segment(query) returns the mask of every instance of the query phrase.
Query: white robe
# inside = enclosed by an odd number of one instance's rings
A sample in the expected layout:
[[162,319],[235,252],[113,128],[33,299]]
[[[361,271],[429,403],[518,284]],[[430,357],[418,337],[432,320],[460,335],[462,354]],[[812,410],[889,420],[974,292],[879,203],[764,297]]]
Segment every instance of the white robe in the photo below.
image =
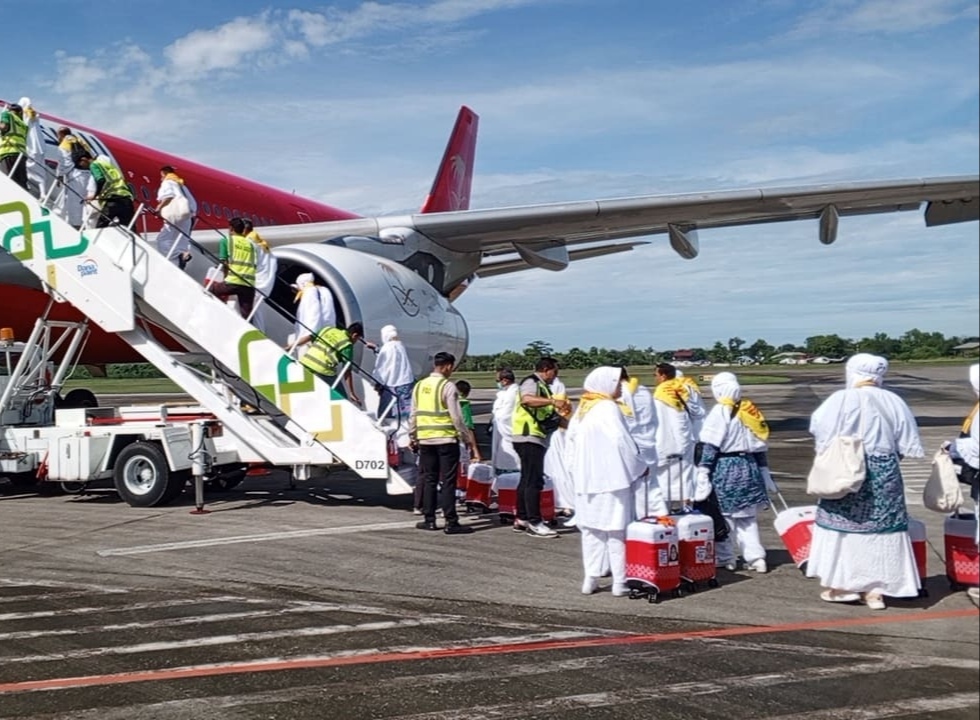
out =
[[375,360],[373,375],[387,387],[394,388],[414,383],[414,376],[408,355],[403,343],[398,338],[383,343],[379,350]]
[[337,327],[337,318],[332,293],[324,286],[315,286],[305,290],[299,302],[296,313],[296,323],[295,332],[298,337],[317,332],[325,327]]
[[656,444],[658,456],[657,479],[662,492],[669,502],[675,503],[693,499],[695,474],[694,459],[694,447],[695,443],[694,426],[691,416],[684,410],[677,410],[655,398],[654,405],[657,413],[658,425],[656,432]]
[[645,386],[639,385],[635,392],[630,392],[628,384],[623,383],[621,400],[633,413],[624,418],[648,471],[647,475],[638,479],[634,486],[635,518],[640,519],[645,517],[665,515],[668,510],[657,479],[658,456],[656,442],[658,423],[657,413],[651,391]]
[[189,189],[172,179],[166,179],[161,182],[157,195],[157,203],[169,198],[174,198],[181,194],[186,195],[192,214],[186,219],[173,223],[164,223],[156,239],[157,248],[160,253],[169,258],[172,263],[178,264],[179,255],[189,251],[191,246],[189,239],[194,215],[196,214],[197,204],[195,199]]
[[255,308],[252,320],[254,326],[265,334],[267,330],[266,313],[275,311],[265,306],[266,300],[271,293],[275,283],[278,267],[277,259],[273,253],[256,244],[256,273],[255,286],[256,290],[255,303]]
[[494,400],[491,413],[493,430],[491,441],[491,455],[493,467],[505,471],[516,471],[520,469],[520,461],[512,443],[512,422],[514,410],[517,404],[519,388],[515,382],[498,391]]
[[84,199],[86,195],[88,182],[90,175],[89,171],[74,167],[70,151],[59,147],[60,160],[57,171],[58,176],[62,178],[63,185],[57,208],[58,213],[70,224],[75,227],[80,227],[83,222]]
[[633,483],[646,471],[646,465],[627,427],[622,413],[616,403],[610,400],[601,400],[596,403],[583,418],[578,412],[571,419],[566,438],[568,446],[566,463],[572,476],[576,494],[576,521],[578,526],[601,531],[624,531],[633,518],[632,495]]
[[558,428],[549,438],[549,445],[544,458],[544,474],[552,481],[555,497],[555,508],[575,509],[575,492],[571,474],[566,464],[567,430]]

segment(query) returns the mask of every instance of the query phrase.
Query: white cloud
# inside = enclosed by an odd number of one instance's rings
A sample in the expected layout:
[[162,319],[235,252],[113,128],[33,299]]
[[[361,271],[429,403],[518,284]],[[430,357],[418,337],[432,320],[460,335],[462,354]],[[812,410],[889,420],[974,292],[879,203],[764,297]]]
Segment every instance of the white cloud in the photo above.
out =
[[842,32],[858,34],[899,34],[924,31],[951,23],[959,19],[970,18],[976,16],[976,3],[963,0],[832,0],[802,18],[797,25],[793,34],[803,36]]
[[217,70],[228,70],[240,67],[243,61],[268,49],[277,41],[278,29],[268,12],[251,18],[237,18],[211,30],[196,30],[179,39],[163,51],[170,65],[170,69],[181,78],[201,77]]

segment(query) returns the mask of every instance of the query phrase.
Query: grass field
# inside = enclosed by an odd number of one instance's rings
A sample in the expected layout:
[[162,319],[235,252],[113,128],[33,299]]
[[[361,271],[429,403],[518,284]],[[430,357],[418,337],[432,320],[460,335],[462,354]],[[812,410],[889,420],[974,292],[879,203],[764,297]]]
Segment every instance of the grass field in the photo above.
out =
[[[836,368],[843,375],[843,365],[805,365],[797,366],[774,365],[768,366],[728,367],[700,367],[684,369],[701,384],[708,384],[712,375],[725,371],[735,371],[742,385],[778,384],[791,382],[792,378],[803,374],[833,372]],[[180,393],[179,388],[167,378],[92,378],[88,379],[68,380],[62,394],[74,388],[82,387],[90,389],[97,394],[160,393]],[[495,386],[495,376],[492,371],[458,372],[453,375],[453,379],[466,379],[477,389],[489,389]],[[580,388],[589,370],[563,369],[560,377],[569,388]],[[652,366],[635,366],[630,368],[630,372],[639,377],[642,383],[652,387],[654,383]],[[973,359],[958,359],[954,360],[910,361],[916,365],[940,365],[961,364],[965,366],[977,360]],[[531,371],[518,371],[519,379]],[[896,362],[893,367],[899,366],[904,363]]]

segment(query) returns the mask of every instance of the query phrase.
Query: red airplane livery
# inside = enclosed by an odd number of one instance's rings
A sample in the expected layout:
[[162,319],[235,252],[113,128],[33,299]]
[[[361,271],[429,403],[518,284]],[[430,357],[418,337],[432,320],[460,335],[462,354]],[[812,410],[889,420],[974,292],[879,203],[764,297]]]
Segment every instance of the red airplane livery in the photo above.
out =
[[[53,171],[59,160],[57,128],[65,125],[119,165],[134,191],[137,204],[154,206],[161,166],[173,165],[199,200],[195,255],[188,270],[202,277],[214,261],[212,253],[231,216],[251,217],[278,257],[279,277],[269,303],[288,311],[267,321],[267,335],[282,342],[292,329],[292,282],[301,272],[311,272],[333,292],[339,322],[363,322],[369,338],[376,339],[382,325],[396,324],[417,376],[426,372],[433,355],[442,349],[463,356],[469,337],[465,322],[452,303],[473,278],[512,272],[531,267],[562,271],[571,261],[631,250],[651,235],[666,234],[673,249],[684,258],[695,258],[699,251],[697,229],[819,218],[819,241],[829,245],[836,239],[839,217],[921,209],[927,227],[980,219],[980,175],[633,197],[478,210],[469,209],[478,124],[477,114],[465,107],[461,108],[430,192],[417,213],[398,216],[362,217],[51,116],[41,115],[47,167]],[[25,339],[49,300],[34,276],[10,256],[0,250],[0,325],[14,328],[17,338]],[[94,327],[80,360],[89,365],[142,360],[131,347]],[[137,218],[133,229],[150,234],[159,229],[159,220],[149,212]],[[82,315],[65,303],[51,317],[78,320]]]

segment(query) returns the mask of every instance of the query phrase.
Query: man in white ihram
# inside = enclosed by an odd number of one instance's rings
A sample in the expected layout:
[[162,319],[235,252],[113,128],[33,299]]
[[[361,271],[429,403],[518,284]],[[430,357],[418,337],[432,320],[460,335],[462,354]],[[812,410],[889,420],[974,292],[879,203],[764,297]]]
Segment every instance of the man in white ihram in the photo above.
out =
[[[323,327],[337,327],[337,317],[332,293],[326,287],[316,284],[314,274],[308,272],[298,275],[295,282],[292,286],[296,293],[297,306],[294,338],[302,338],[308,335],[316,335]],[[299,357],[305,352],[309,345],[302,345],[298,350]]]
[[[161,180],[157,195],[157,205],[155,209],[165,220],[157,237],[157,250],[182,270],[191,258],[190,247],[190,234],[197,211],[196,200],[182,178],[178,176],[172,166],[166,165],[160,169]],[[165,209],[181,196],[187,200],[189,214],[181,218],[166,218],[167,213]]]
[[694,431],[694,424],[703,420],[704,410],[699,394],[693,393],[687,383],[676,377],[676,367],[666,363],[661,363],[656,366],[657,385],[654,391],[654,404],[657,412],[658,426],[656,433],[656,446],[658,457],[658,483],[668,502],[680,501],[685,505],[693,505],[695,476],[694,449],[696,438]]

